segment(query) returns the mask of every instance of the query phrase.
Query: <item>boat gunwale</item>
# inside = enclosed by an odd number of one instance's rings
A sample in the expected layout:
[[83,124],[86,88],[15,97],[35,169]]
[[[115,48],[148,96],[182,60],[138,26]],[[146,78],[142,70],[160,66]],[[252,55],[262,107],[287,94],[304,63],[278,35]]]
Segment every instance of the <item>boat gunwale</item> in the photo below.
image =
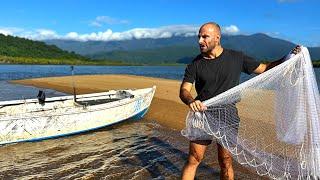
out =
[[[78,112],[73,112],[61,114],[54,115],[50,115],[32,116],[25,116],[26,113],[22,113],[24,114],[24,117],[13,117],[9,118],[5,117],[3,118],[1,117],[2,115],[0,114],[0,122],[7,121],[18,120],[34,118],[49,117],[62,116],[75,114],[79,114],[91,112],[100,111],[107,109],[117,108],[117,107],[125,105],[144,98],[142,97],[150,93],[152,93],[152,97],[153,97],[156,87],[154,86],[151,88],[138,89],[141,90],[148,90],[150,89],[150,91],[144,93],[138,94],[135,95],[134,98],[126,97],[128,98],[120,99],[120,100],[107,103],[103,104],[93,105],[91,106],[79,105],[80,109],[81,107],[83,108],[90,107],[107,105],[107,107],[103,107],[89,110]],[[100,93],[93,93],[96,94],[102,94]],[[85,94],[82,96],[86,95],[88,94]],[[67,99],[65,100],[69,100],[71,99]],[[53,109],[48,109],[51,110]],[[22,114],[17,114],[20,115]]]
[[[77,99],[85,98],[89,98],[103,96],[115,95],[116,92],[121,91],[133,91],[133,92],[137,90],[145,90],[149,89],[151,90],[156,88],[154,85],[152,88],[134,89],[125,89],[113,90],[102,92],[96,93],[92,93],[77,95]],[[38,103],[39,101],[38,99],[32,98],[31,99],[19,100],[0,101],[0,108],[3,107],[7,106],[23,104],[32,103]],[[64,101],[74,99],[74,96],[72,95],[66,95],[68,96],[51,97],[46,99],[45,103],[48,103],[58,101]],[[111,94],[112,93],[114,94]]]

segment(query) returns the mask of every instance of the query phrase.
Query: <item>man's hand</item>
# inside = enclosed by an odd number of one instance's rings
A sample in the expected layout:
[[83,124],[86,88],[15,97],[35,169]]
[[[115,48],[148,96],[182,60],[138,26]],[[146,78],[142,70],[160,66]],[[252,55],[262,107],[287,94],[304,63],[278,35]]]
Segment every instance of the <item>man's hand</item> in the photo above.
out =
[[302,46],[298,45],[296,47],[292,49],[290,53],[293,54],[299,54],[297,53],[301,52],[301,47]]
[[300,52],[301,52],[301,47],[302,46],[298,45],[290,51],[288,55],[283,58],[283,61],[286,61],[294,56]]
[[201,101],[197,100],[194,101],[189,104],[190,109],[195,112],[199,111],[203,111],[207,109],[207,108]]
[[187,105],[188,105],[191,110],[195,112],[199,111],[203,111],[207,109],[205,105],[200,101],[198,100],[194,100],[194,99],[190,93],[192,88],[193,84],[189,82],[183,82],[181,85],[180,89],[180,93],[179,96],[182,101]]

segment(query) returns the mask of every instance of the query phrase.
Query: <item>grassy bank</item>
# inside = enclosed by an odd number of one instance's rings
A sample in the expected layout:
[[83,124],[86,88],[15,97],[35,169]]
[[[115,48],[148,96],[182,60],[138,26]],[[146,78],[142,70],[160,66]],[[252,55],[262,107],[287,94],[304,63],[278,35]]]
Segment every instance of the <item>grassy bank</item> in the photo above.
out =
[[41,58],[21,57],[16,57],[4,56],[0,56],[0,64],[29,64],[48,65],[112,65],[117,66],[126,65],[130,65],[130,64],[119,61],[102,61],[104,60],[98,61],[91,60],[75,59],[63,59],[45,58]]
[[[20,57],[0,56],[0,64],[28,64],[33,65],[31,64],[38,65],[86,65],[117,66],[184,66],[187,64],[179,63],[149,63],[151,64],[143,63],[131,63],[119,61],[111,60],[100,60],[78,59],[60,59],[48,58]],[[312,61],[313,63],[313,67],[320,67],[320,60],[315,60],[317,61]],[[267,61],[266,62],[265,60],[260,62],[264,63],[268,63],[271,61]]]
[[20,64],[49,65],[93,65],[120,66],[148,66],[152,65],[163,66],[181,66],[186,64],[174,63],[162,63],[156,64],[136,63],[129,63],[120,61],[110,60],[103,60],[73,59],[60,59],[48,58],[20,57],[0,56],[0,64]]
[[313,61],[313,67],[320,67],[320,60],[316,60],[318,61]]

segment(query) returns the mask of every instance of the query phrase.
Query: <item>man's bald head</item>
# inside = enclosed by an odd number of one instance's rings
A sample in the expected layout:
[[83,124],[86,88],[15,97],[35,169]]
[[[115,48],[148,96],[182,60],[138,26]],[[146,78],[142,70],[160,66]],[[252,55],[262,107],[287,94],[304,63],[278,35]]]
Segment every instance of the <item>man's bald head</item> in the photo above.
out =
[[210,31],[214,31],[220,35],[221,37],[221,29],[219,25],[217,23],[213,22],[209,22],[204,24],[200,27],[199,31],[201,31],[203,29]]
[[199,30],[199,34],[198,34],[200,50],[202,54],[213,54],[214,51],[216,51],[216,49],[221,49],[220,40],[221,36],[220,27],[219,25],[213,22],[209,22],[202,25]]

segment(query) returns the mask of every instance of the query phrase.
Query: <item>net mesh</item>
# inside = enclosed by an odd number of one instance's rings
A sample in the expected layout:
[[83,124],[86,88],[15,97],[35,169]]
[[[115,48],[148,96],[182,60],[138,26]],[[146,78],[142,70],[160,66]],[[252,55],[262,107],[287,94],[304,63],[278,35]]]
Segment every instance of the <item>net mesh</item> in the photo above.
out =
[[217,96],[203,102],[207,106],[207,110],[200,112],[189,112],[186,121],[186,127],[181,134],[191,140],[201,140],[214,139],[224,147],[228,149],[239,163],[248,167],[261,176],[266,175],[273,179],[312,179],[320,177],[320,127],[319,114],[320,110],[319,97],[319,93],[309,53],[307,48],[303,47],[301,52],[279,65]]

